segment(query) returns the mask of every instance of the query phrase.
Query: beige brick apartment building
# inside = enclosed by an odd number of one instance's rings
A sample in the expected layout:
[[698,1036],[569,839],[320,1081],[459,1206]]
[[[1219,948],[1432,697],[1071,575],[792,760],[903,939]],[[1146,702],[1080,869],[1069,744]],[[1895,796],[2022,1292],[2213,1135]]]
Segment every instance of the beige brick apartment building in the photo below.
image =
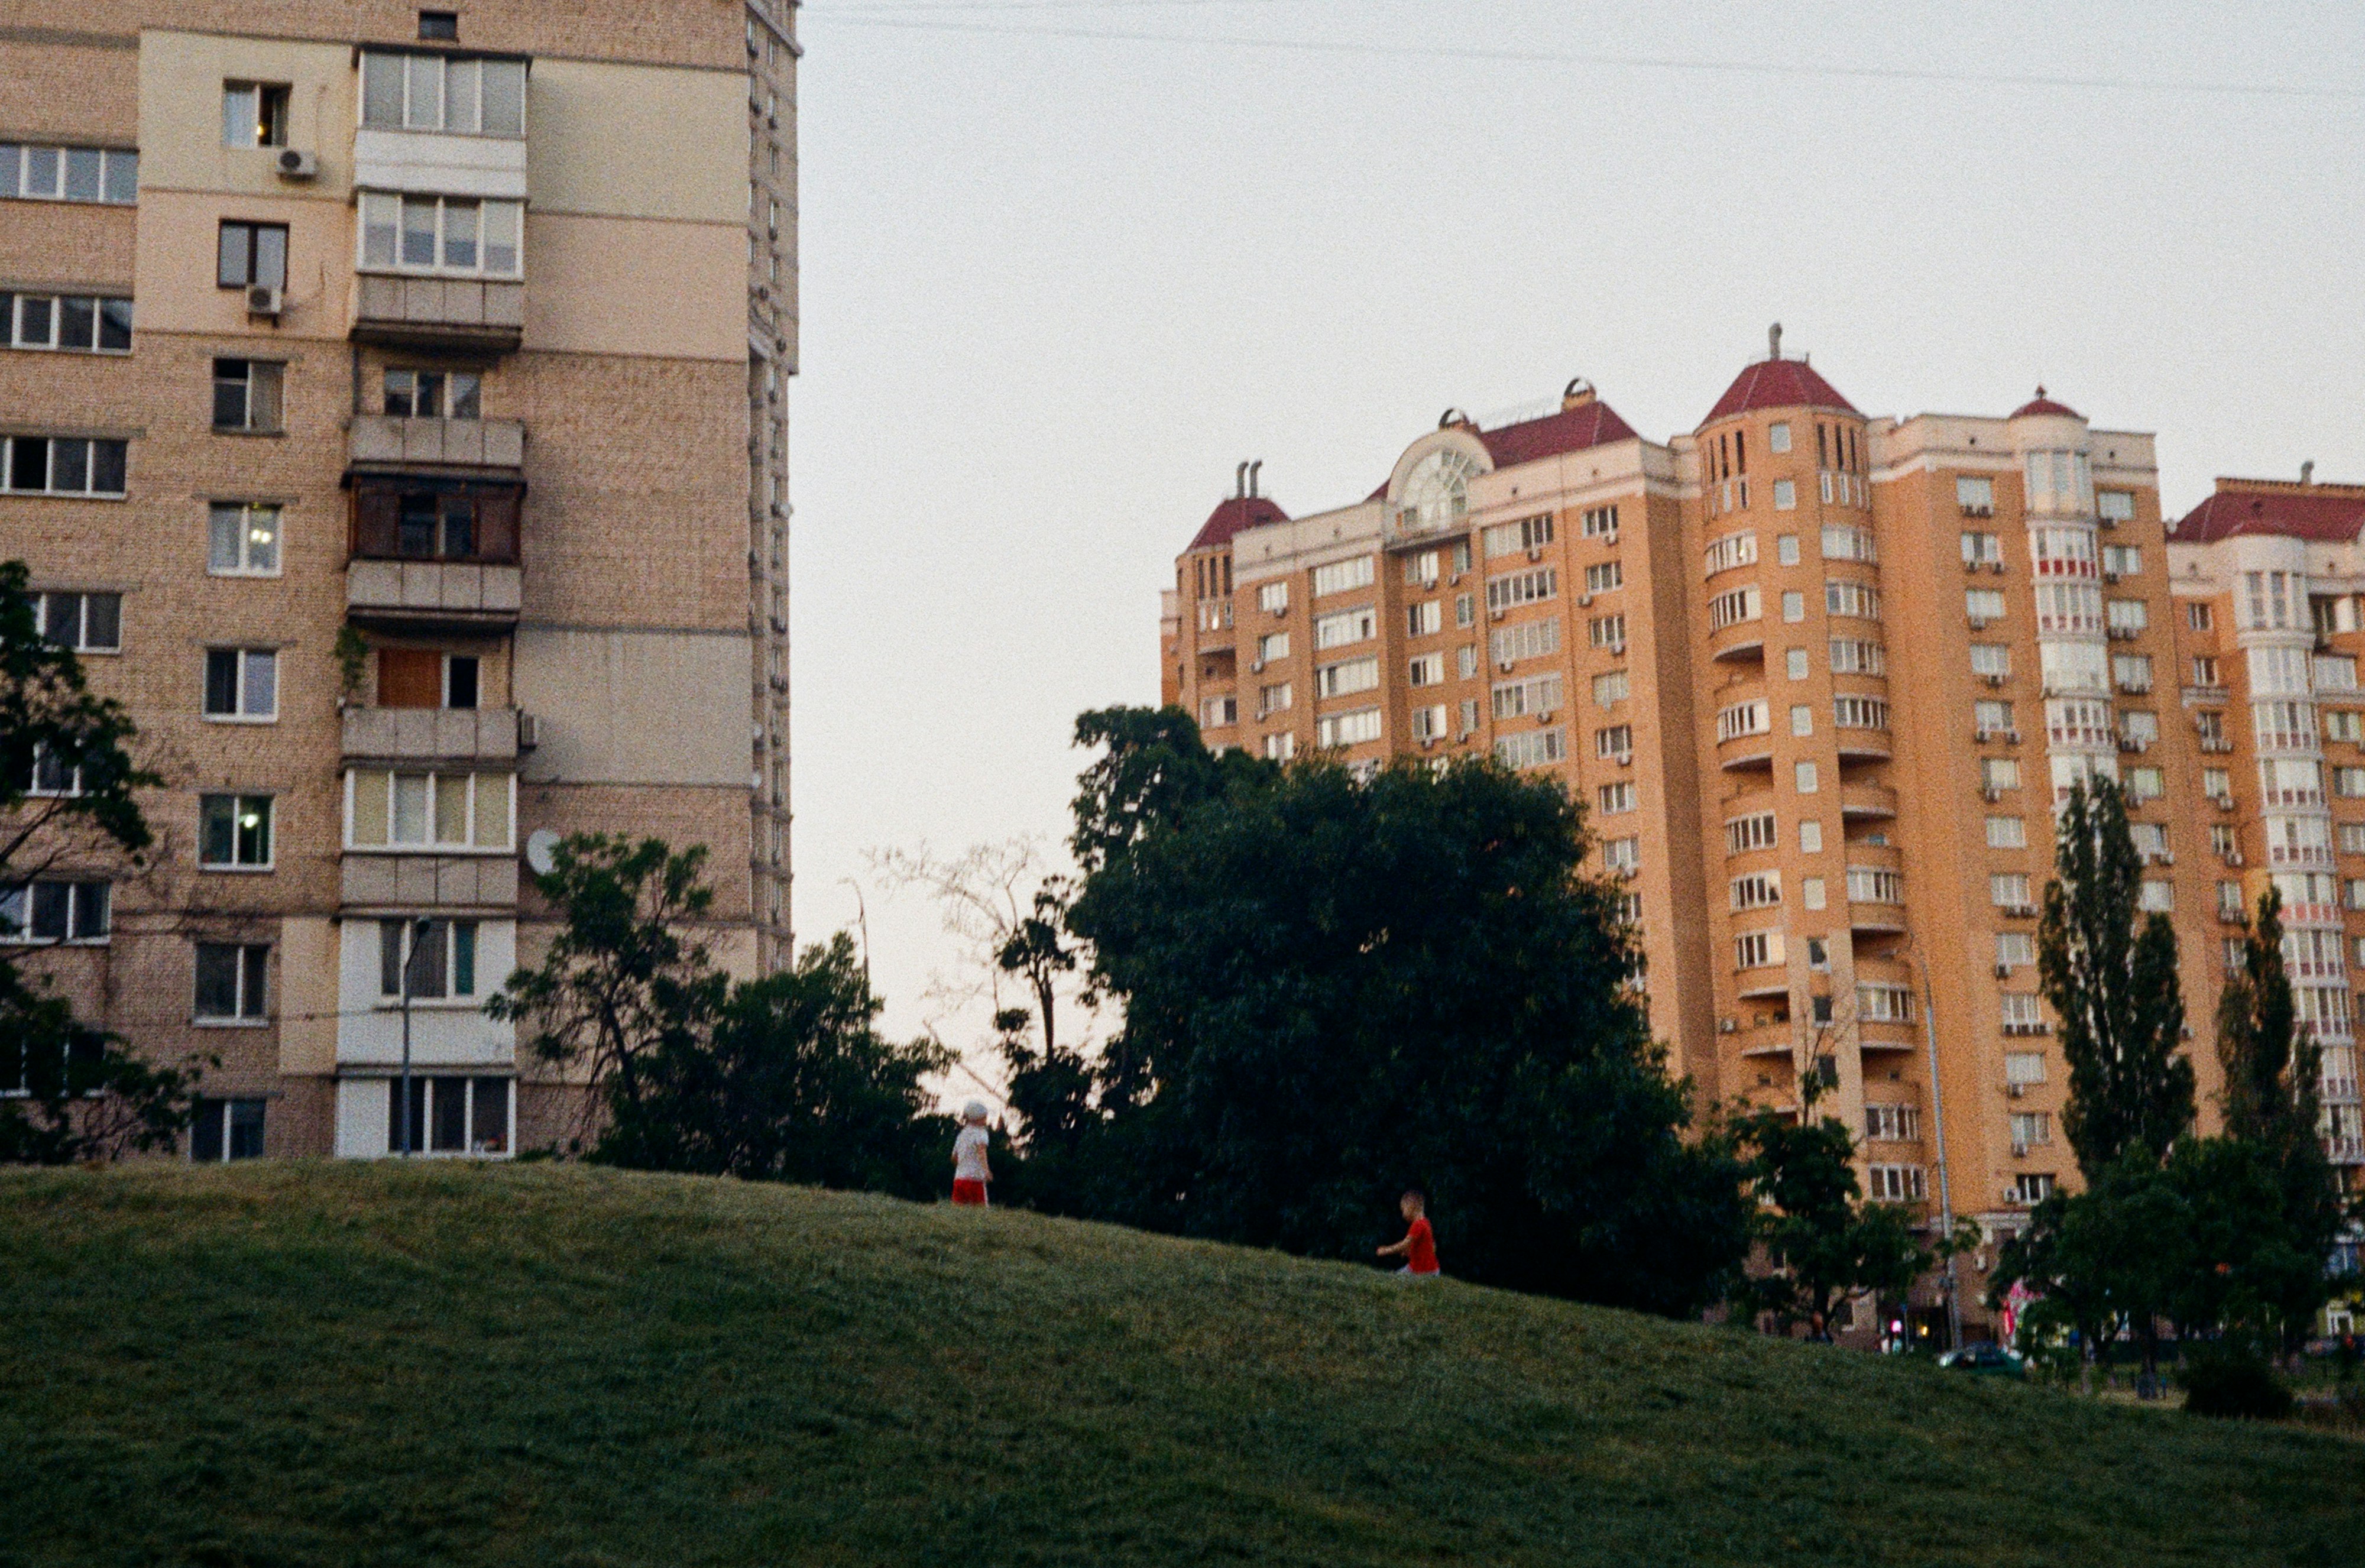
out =
[[548,928],[520,864],[551,834],[608,829],[710,846],[717,951],[742,972],[776,963],[788,946],[785,378],[796,366],[793,11],[783,0],[473,0],[452,10],[396,5],[129,0],[102,7],[0,6],[0,556],[28,561],[50,635],[80,647],[96,689],[128,702],[163,786],[142,802],[159,838],[147,869],[85,853],[0,896],[83,1011],[157,1058],[212,1055],[192,1155],[383,1154],[398,1145],[399,976],[411,973],[416,1148],[500,1155],[555,1137],[574,1097],[542,1078],[480,1004]]
[[2174,529],[2162,526],[2151,436],[2098,429],[2043,393],[2008,416],[1866,417],[1802,359],[1780,357],[1744,368],[1695,431],[1662,444],[1641,437],[1580,381],[1552,409],[1486,428],[1451,411],[1362,503],[1292,519],[1243,476],[1180,558],[1162,619],[1163,696],[1196,715],[1209,741],[1282,759],[1331,747],[1352,765],[1479,752],[1559,777],[1586,805],[1603,864],[1629,879],[1653,1028],[1713,1097],[1795,1107],[1804,1072],[1829,1085],[1823,1104],[1856,1128],[1866,1190],[2008,1231],[2076,1165],[2059,1128],[2067,1077],[2036,987],[2035,916],[2050,866],[2052,808],[2079,777],[2113,775],[2132,791],[2148,903],[2175,921],[2207,1123],[2218,1076],[2209,1042],[2230,918],[2272,878],[2282,887],[2302,1010],[2325,1044],[2326,1137],[2350,1183],[2362,1159],[2346,962],[2365,963],[2365,769],[2357,669],[2365,488],[2233,482]]

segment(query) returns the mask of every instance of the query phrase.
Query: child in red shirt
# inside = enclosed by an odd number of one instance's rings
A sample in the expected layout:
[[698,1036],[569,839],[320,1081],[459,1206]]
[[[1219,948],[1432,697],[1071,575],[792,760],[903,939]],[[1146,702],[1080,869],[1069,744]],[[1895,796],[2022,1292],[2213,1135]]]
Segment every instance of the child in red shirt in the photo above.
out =
[[1414,1279],[1435,1279],[1440,1272],[1430,1224],[1425,1215],[1425,1198],[1418,1190],[1407,1190],[1400,1198],[1400,1211],[1409,1225],[1405,1238],[1395,1243],[1378,1247],[1377,1256],[1405,1256],[1407,1263],[1397,1273]]

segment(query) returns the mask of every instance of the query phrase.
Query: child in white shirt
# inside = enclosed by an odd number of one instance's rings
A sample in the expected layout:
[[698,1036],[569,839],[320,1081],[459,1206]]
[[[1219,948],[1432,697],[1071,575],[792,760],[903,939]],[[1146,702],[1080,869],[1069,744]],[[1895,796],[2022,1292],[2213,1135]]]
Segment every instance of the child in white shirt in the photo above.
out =
[[961,1115],[962,1128],[953,1145],[954,1178],[951,1201],[957,1205],[988,1207],[988,1185],[992,1178],[988,1161],[989,1134],[987,1130],[988,1110],[983,1103],[972,1100],[964,1106]]

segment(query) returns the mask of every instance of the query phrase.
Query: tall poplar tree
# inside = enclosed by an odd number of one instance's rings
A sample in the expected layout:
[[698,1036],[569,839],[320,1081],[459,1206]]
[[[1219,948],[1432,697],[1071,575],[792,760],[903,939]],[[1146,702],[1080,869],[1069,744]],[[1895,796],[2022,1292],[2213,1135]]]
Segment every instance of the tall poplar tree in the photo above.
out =
[[2172,927],[2165,914],[2140,911],[2142,865],[2129,830],[2124,796],[2116,781],[2099,778],[2074,785],[2057,823],[2056,879],[2047,884],[2039,939],[2039,966],[2044,995],[2056,1014],[2071,1090],[2063,1126],[2090,1186],[2127,1156],[2156,1169],[2194,1120],[2194,1070],[2179,1050],[2185,1018]]

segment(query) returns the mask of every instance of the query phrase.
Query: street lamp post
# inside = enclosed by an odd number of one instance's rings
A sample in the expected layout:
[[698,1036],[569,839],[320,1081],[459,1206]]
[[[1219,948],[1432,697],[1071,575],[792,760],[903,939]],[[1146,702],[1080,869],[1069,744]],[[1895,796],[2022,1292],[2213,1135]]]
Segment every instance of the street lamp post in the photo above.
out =
[[412,1067],[411,1025],[412,975],[420,946],[432,923],[424,917],[407,924],[408,944],[404,950],[399,977],[401,1038],[399,1121],[399,1154],[407,1159],[414,1153],[413,1131],[415,1109]]
[[[1920,973],[1924,1002],[1925,1037],[1929,1069],[1936,1169],[1941,1209],[1941,1245],[1950,1244],[1954,1228],[1937,1041],[1934,1025],[1934,1002],[1926,962],[1910,940],[1900,948],[1915,965]],[[1961,1319],[1955,1257],[1950,1249],[1945,1255],[1943,1292],[1946,1309],[1950,1350],[1961,1344]]]

